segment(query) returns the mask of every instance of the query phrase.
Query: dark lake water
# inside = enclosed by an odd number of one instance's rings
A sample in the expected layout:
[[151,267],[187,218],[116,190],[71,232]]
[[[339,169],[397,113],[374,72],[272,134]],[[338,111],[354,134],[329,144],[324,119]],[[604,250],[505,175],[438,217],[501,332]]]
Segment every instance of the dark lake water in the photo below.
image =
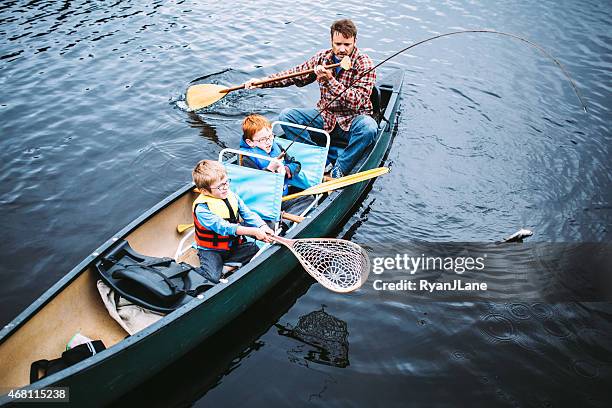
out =
[[[182,109],[185,89],[199,77],[228,86],[294,66],[328,45],[328,27],[335,18],[351,17],[359,25],[358,46],[377,62],[418,40],[449,31],[486,28],[518,34],[538,43],[560,60],[580,88],[589,109],[586,115],[559,67],[523,42],[487,34],[458,35],[421,45],[387,63],[406,70],[396,137],[386,163],[393,171],[378,181],[337,235],[377,250],[381,244],[401,242],[418,255],[433,243],[456,242],[491,243],[525,226],[535,232],[530,242],[558,245],[559,254],[567,243],[609,244],[612,239],[612,167],[610,159],[612,104],[612,5],[606,1],[475,2],[471,1],[400,1],[323,3],[159,1],[66,2],[5,0],[0,6],[0,218],[3,231],[0,252],[0,323],[6,324],[108,237],[189,180],[191,169],[199,159],[216,157],[221,148],[238,146],[240,120],[253,111],[274,119],[282,107],[312,107],[319,93],[315,86],[233,93],[199,116]],[[612,305],[597,298],[547,298],[533,293],[494,299],[429,301],[422,296],[376,292],[369,283],[352,296],[330,293],[298,271],[226,329],[127,397],[126,405],[149,400],[158,406],[269,405],[398,405],[609,406],[609,385],[612,378]],[[324,345],[305,338],[299,319],[327,333]],[[609,255],[594,268],[602,276],[612,272]],[[524,257],[516,256],[515,265],[525,267]]]

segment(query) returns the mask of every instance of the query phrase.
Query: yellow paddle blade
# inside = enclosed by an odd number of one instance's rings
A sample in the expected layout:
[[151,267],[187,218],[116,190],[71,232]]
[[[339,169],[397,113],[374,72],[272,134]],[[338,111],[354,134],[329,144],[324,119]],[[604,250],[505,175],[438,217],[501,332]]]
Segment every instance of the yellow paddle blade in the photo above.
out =
[[177,227],[177,232],[180,234],[189,229],[195,226],[194,225],[193,223],[189,224],[178,224]]
[[302,196],[319,194],[335,190],[341,188],[385,174],[389,172],[389,168],[385,167],[379,167],[339,178],[331,180],[297,193],[282,197],[282,201],[287,201]]
[[186,95],[186,101],[189,108],[193,110],[197,110],[210,105],[224,97],[227,93],[220,92],[228,88],[224,86],[212,84],[197,84],[199,85],[194,85],[188,88]]

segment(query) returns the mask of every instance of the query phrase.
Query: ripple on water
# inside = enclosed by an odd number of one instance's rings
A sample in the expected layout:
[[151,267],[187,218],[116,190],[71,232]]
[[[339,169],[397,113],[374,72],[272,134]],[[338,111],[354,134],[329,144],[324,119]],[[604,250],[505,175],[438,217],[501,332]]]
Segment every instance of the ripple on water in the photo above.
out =
[[[185,164],[185,158],[192,156],[193,145],[193,141],[190,137],[181,139],[177,138],[173,140],[154,142],[141,149],[138,155],[131,161],[131,166],[139,169],[137,186],[140,190],[154,196],[159,196],[163,193],[167,193],[167,186],[172,185],[176,185],[177,180],[189,181],[188,173]],[[146,175],[143,179],[143,174]]]
[[547,304],[543,303],[534,303],[530,305],[530,309],[536,317],[541,320],[546,320],[554,318],[554,311],[553,307]]
[[507,305],[508,312],[516,319],[521,320],[527,320],[531,318],[531,313],[528,305],[521,303],[513,303]]
[[591,362],[582,360],[572,362],[572,367],[575,373],[580,376],[585,378],[592,379],[598,378],[600,374],[599,367],[595,364]]
[[513,341],[516,335],[515,324],[509,319],[500,314],[489,314],[481,318],[482,326],[480,329],[482,333],[486,335],[489,338],[487,340],[493,343]]

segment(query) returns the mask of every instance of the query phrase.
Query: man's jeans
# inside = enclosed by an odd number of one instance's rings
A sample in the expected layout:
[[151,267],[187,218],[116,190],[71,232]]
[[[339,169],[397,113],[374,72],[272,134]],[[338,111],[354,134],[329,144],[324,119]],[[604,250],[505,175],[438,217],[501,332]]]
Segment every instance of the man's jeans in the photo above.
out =
[[[377,133],[378,126],[375,120],[371,117],[367,115],[358,115],[353,120],[349,132],[345,131],[336,125],[330,135],[332,145],[334,145],[334,141],[343,141],[348,144],[344,150],[342,150],[336,159],[336,149],[331,149],[327,159],[332,162],[335,160],[343,174],[349,174],[354,166],[373,143]],[[303,125],[309,125],[311,127],[323,129],[324,124],[323,119],[320,115],[311,124],[310,121],[320,113],[317,109],[305,109],[290,108],[282,110],[278,120]],[[316,134],[311,135],[308,131],[303,131],[299,137],[296,136],[303,130],[291,127],[282,126],[284,132],[288,139],[309,144],[324,144],[315,142],[319,138]]]

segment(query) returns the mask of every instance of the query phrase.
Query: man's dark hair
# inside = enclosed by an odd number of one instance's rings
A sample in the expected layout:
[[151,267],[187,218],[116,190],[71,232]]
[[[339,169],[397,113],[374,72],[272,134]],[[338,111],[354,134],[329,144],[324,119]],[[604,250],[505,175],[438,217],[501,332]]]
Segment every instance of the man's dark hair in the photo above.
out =
[[332,39],[335,32],[341,33],[344,37],[349,38],[353,37],[356,38],[357,34],[357,29],[354,23],[349,19],[343,19],[335,21],[330,28],[330,32]]

